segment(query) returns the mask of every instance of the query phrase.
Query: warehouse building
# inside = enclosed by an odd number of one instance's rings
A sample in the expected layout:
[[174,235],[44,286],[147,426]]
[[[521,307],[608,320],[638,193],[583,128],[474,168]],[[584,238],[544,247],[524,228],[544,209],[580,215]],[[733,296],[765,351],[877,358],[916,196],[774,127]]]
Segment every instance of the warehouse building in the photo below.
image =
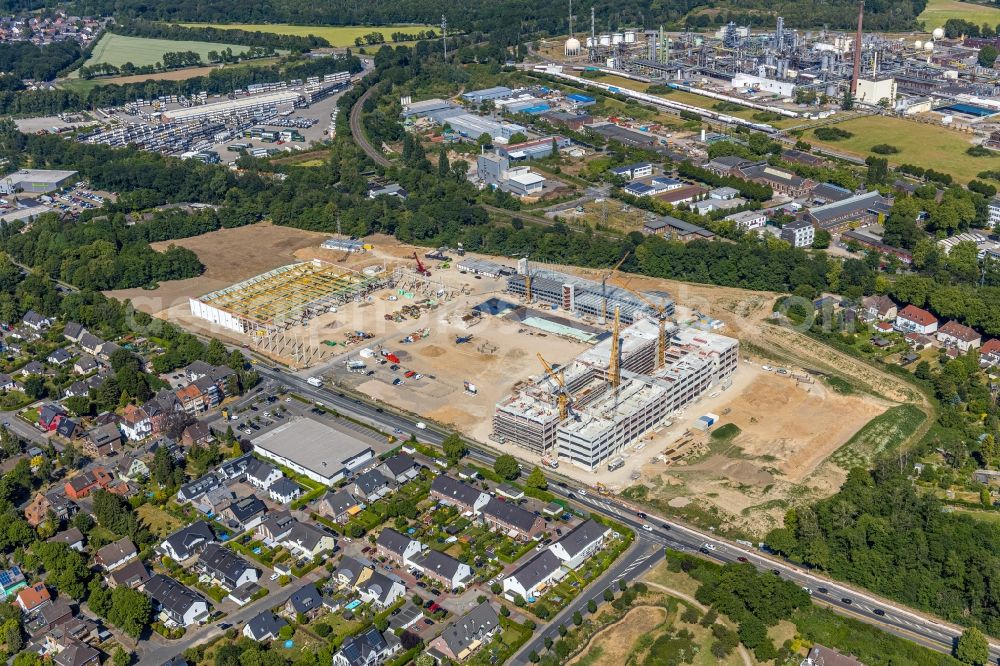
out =
[[196,120],[225,118],[230,116],[254,114],[280,106],[293,106],[299,104],[302,98],[301,93],[289,91],[277,91],[254,96],[166,111],[161,115],[162,121],[170,123],[188,122]]
[[462,94],[462,98],[468,102],[474,104],[480,104],[485,101],[501,99],[511,96],[513,92],[510,88],[503,86],[496,86],[490,88],[467,92]]
[[863,194],[856,195],[828,204],[812,208],[805,214],[805,220],[820,228],[830,231],[840,230],[853,222],[870,223],[878,220],[880,216],[888,214],[891,207],[888,201],[877,191],[871,191]]
[[506,141],[515,134],[527,132],[526,128],[518,124],[506,122],[498,122],[482,116],[468,113],[461,113],[443,118],[443,124],[449,125],[454,132],[471,139],[477,139],[484,134],[488,135],[494,140]]
[[373,446],[376,442],[363,439],[357,430],[332,426],[302,417],[294,418],[272,430],[260,435],[252,441],[254,452],[262,457],[273,461],[324,485],[332,486],[374,458],[375,454]]
[[497,153],[511,161],[541,159],[553,155],[553,144],[558,149],[568,148],[572,143],[568,138],[559,135],[545,137],[515,144],[497,147]]
[[714,387],[727,381],[737,369],[739,342],[732,338],[670,323],[663,367],[655,369],[658,344],[658,323],[643,318],[621,332],[620,354],[621,382],[616,391],[608,380],[611,354],[611,340],[607,339],[581,354],[561,369],[568,393],[572,398],[572,413],[565,421],[560,418],[557,399],[558,384],[548,375],[498,402],[494,413],[492,438],[502,443],[512,443],[540,454],[554,455],[575,465],[592,471],[619,455],[624,448]]
[[0,184],[0,194],[8,195],[20,192],[42,194],[60,189],[75,181],[78,175],[78,171],[61,170],[22,169],[5,176]]

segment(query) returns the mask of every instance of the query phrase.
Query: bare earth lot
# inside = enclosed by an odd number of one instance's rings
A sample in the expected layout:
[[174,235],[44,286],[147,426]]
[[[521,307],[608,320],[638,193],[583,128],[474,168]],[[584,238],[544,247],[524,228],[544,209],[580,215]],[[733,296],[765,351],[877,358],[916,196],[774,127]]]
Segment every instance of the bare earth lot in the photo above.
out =
[[[845,355],[794,330],[768,323],[775,294],[628,276],[631,289],[668,291],[679,304],[677,318],[684,322],[694,310],[724,321],[721,333],[740,338],[742,361],[730,387],[705,396],[676,419],[623,452],[627,464],[622,470],[592,474],[563,463],[559,471],[592,485],[600,480],[616,492],[639,483],[647,487],[648,499],[680,508],[690,505],[714,513],[720,522],[756,534],[775,526],[788,506],[833,493],[844,478],[844,471],[828,459],[862,426],[894,404],[908,401],[925,407],[924,398],[901,380]],[[541,353],[549,363],[563,364],[588,347],[585,343],[540,332],[504,318],[484,315],[481,322],[468,328],[461,320],[473,307],[493,297],[517,304],[502,291],[503,281],[460,274],[453,263],[445,269],[439,262],[425,262],[433,273],[429,286],[404,285],[413,297],[386,290],[373,294],[369,302],[349,303],[286,333],[322,351],[323,362],[302,372],[325,376],[328,385],[354,388],[374,398],[461,431],[480,441],[489,441],[494,405],[519,382],[543,371],[536,354]],[[132,299],[140,309],[190,328],[241,343],[248,341],[234,334],[210,331],[206,323],[189,316],[188,300],[284,264],[318,258],[352,269],[413,267],[413,251],[422,256],[427,249],[405,246],[388,237],[368,237],[375,251],[349,256],[319,248],[328,235],[260,224],[175,242],[196,252],[206,267],[204,276],[166,284],[154,291],[134,290],[111,292],[113,296]],[[372,375],[347,372],[345,361],[380,345],[400,357],[398,371],[365,358]],[[691,429],[696,418],[710,411],[721,416],[719,425],[734,423],[741,434],[723,443]],[[807,377],[806,372],[843,375],[859,390],[850,395],[835,393],[821,380],[796,382],[791,373]],[[384,317],[429,297],[437,303],[414,318],[388,322]],[[374,335],[363,343],[344,346],[345,334],[360,330]],[[599,272],[552,265],[556,269],[599,279]],[[510,447],[510,452],[529,462],[539,462],[519,448]],[[764,372],[763,364],[785,368],[789,374]],[[476,384],[476,395],[464,391],[463,382]],[[472,334],[472,341],[457,345],[456,337]],[[424,375],[421,379],[402,377],[409,370]],[[413,333],[416,341],[405,345],[400,339]]]

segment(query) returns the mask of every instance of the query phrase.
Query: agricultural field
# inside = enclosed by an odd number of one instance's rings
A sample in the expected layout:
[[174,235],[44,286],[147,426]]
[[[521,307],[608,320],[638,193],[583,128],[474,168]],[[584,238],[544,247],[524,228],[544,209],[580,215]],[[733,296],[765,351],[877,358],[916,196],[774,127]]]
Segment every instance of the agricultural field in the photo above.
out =
[[231,44],[194,41],[181,41],[125,36],[106,32],[96,45],[86,63],[87,66],[105,63],[120,67],[128,61],[137,66],[154,65],[160,61],[164,53],[170,52],[193,51],[199,54],[203,60],[207,61],[209,51],[221,51],[231,47],[234,54],[241,54],[250,47]]
[[929,0],[923,12],[919,15],[917,20],[924,22],[925,30],[930,33],[934,28],[942,26],[949,19],[953,18],[962,19],[978,25],[985,23],[995,27],[1000,21],[1000,8],[971,2],[964,2],[960,0]]
[[355,46],[355,38],[374,32],[381,32],[388,43],[391,33],[398,31],[412,33],[430,28],[434,30],[435,26],[412,24],[395,24],[376,26],[310,26],[283,24],[221,24],[187,23],[182,25],[189,27],[213,27],[221,30],[230,29],[237,29],[249,31],[258,31],[284,35],[305,36],[312,35],[324,38],[333,46],[338,47]]
[[871,155],[871,147],[878,144],[888,144],[896,147],[901,152],[887,156],[892,165],[907,163],[951,174],[958,181],[966,183],[975,178],[978,173],[990,167],[990,158],[974,157],[966,154],[966,150],[972,145],[969,135],[933,124],[920,124],[915,121],[879,116],[867,116],[829,125],[849,132],[854,135],[847,139],[830,142],[817,139],[811,130],[802,137],[807,142],[824,146],[835,151],[853,154],[863,158]]

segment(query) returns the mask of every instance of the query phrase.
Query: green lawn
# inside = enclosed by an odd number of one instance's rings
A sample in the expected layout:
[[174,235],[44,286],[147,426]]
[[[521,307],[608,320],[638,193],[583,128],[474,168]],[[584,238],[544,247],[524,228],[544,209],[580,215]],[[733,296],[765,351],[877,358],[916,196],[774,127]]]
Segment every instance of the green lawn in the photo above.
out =
[[1000,8],[956,0],[929,0],[924,10],[918,17],[918,21],[923,21],[928,32],[943,25],[950,18],[964,19],[978,25],[985,23],[995,27],[1000,21]]
[[220,51],[230,48],[238,55],[246,51],[250,47],[231,44],[194,41],[180,41],[124,36],[106,32],[96,45],[85,64],[90,65],[105,63],[117,66],[130,62],[137,66],[154,65],[160,61],[164,53],[170,52],[193,51],[198,53],[206,63],[208,51]]
[[871,420],[844,445],[831,456],[832,460],[845,469],[867,464],[879,455],[899,447],[911,436],[927,417],[925,413],[912,404],[904,404],[892,408]]
[[153,533],[160,537],[164,537],[181,526],[181,521],[171,515],[165,511],[151,504],[148,503],[141,506],[136,510],[139,517],[149,528]]
[[899,118],[878,116],[865,116],[830,125],[851,132],[854,136],[847,139],[831,142],[820,141],[810,130],[802,138],[809,143],[825,146],[835,151],[853,154],[863,158],[873,154],[870,150],[872,146],[884,143],[899,148],[899,153],[887,156],[891,165],[907,163],[951,174],[955,179],[964,183],[974,179],[979,172],[991,168],[991,157],[971,157],[964,152],[971,146],[970,136],[944,127]]
[[[391,39],[390,35],[394,32],[415,33],[428,28],[436,28],[432,26],[409,24],[394,24],[378,26],[312,26],[281,24],[219,24],[187,23],[182,25],[193,27],[212,27],[220,29],[237,29],[300,36],[313,35],[324,38],[333,46],[341,47],[354,46],[356,38],[372,32],[379,32],[384,36],[387,42]],[[439,28],[434,30],[439,33]]]

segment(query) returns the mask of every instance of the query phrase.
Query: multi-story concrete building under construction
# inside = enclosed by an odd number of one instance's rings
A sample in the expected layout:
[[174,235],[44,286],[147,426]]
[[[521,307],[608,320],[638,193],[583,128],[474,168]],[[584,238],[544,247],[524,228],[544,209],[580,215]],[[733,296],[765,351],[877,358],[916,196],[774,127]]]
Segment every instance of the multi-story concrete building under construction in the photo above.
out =
[[728,380],[737,368],[739,343],[736,339],[669,323],[663,367],[657,368],[658,324],[648,319],[640,319],[621,332],[619,359],[621,381],[616,390],[610,381],[612,340],[607,339],[584,352],[560,369],[571,403],[566,419],[561,419],[558,396],[561,389],[553,376],[545,375],[496,404],[493,422],[493,438],[503,443],[512,443],[540,454],[555,455],[560,459],[591,470],[610,460],[643,434],[659,426],[677,410],[682,409],[710,389]]
[[[533,268],[530,271],[531,301],[557,307],[582,317],[610,317],[616,306],[620,308],[621,321],[627,325],[644,316],[656,316],[654,308],[626,289],[586,279],[547,269]],[[517,274],[507,278],[507,292],[526,298],[528,289],[528,263],[521,260]],[[658,294],[649,294],[653,302],[664,307],[668,316],[674,314],[674,304],[672,300]]]

